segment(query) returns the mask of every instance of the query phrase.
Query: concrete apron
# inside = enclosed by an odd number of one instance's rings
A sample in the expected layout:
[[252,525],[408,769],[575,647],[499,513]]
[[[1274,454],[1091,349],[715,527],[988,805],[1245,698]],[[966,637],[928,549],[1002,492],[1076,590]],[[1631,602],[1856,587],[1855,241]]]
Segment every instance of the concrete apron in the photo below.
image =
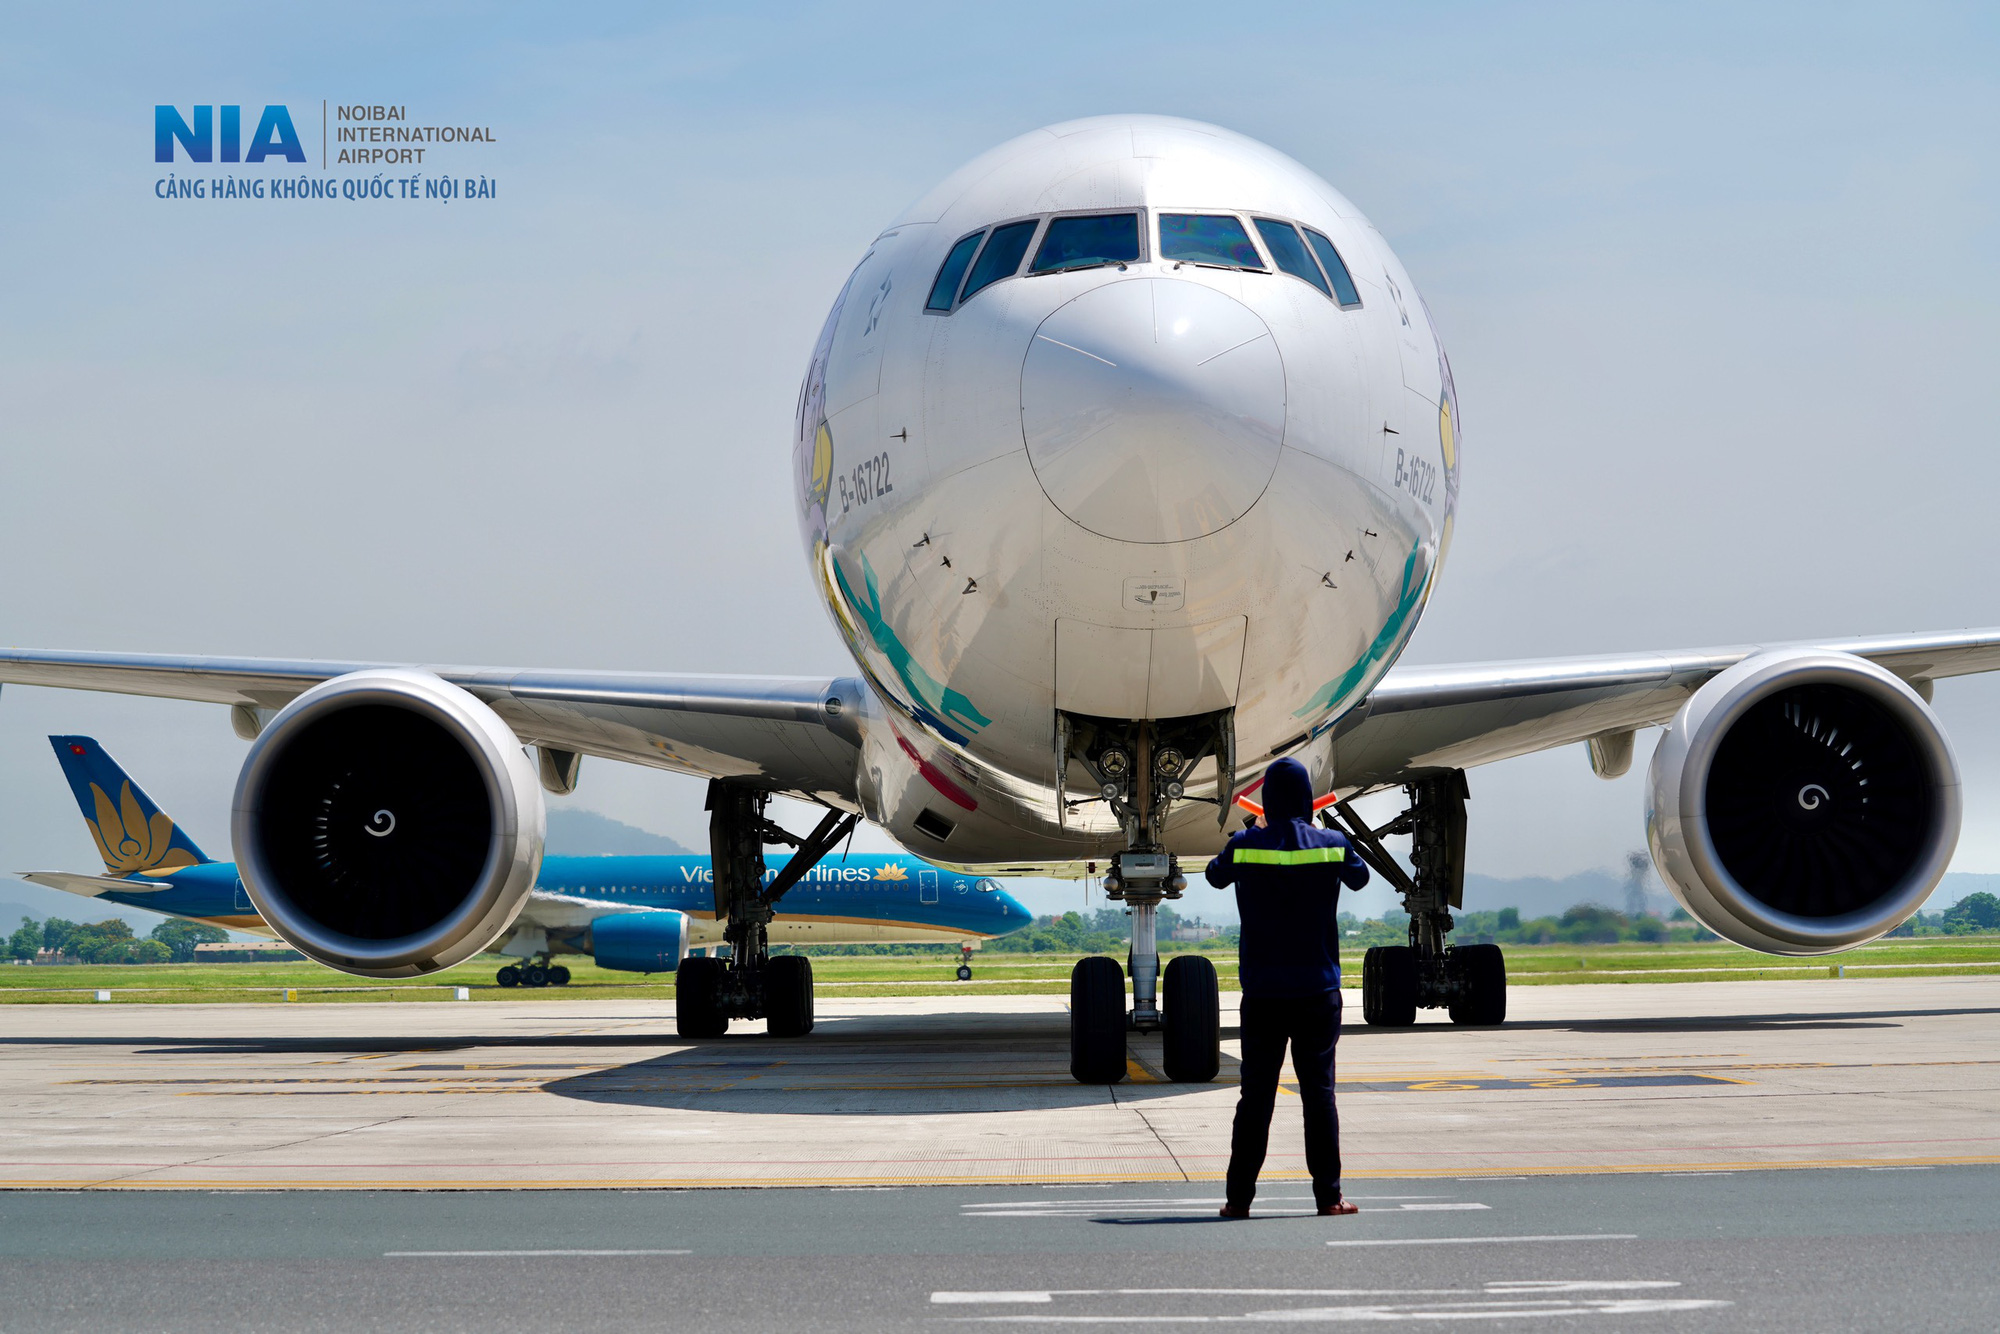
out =
[[[1133,1038],[1128,1081],[1109,1089],[1069,1081],[1065,1003],[1053,997],[822,999],[818,1031],[804,1041],[776,1042],[751,1031],[700,1044],[674,1038],[670,1004],[603,1002],[221,1005],[0,1005],[0,1185],[15,1188],[645,1188],[1072,1183],[1219,1179],[1226,1165],[1235,1091],[1234,995],[1224,996],[1225,1066],[1216,1085],[1164,1083],[1157,1036]],[[1505,1028],[1461,1031],[1431,1013],[1414,1030],[1368,1030],[1352,1004],[1340,1052],[1340,1107],[1347,1178],[1913,1166],[2000,1161],[2000,978],[1556,986],[1516,989]],[[1265,1179],[1303,1176],[1298,1101],[1281,1096]]]

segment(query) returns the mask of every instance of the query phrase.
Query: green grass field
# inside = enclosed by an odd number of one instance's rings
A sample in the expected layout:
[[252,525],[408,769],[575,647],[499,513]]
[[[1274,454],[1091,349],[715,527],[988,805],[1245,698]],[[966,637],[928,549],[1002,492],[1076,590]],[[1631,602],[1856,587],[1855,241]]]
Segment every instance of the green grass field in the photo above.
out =
[[[455,986],[469,986],[474,1000],[671,999],[671,976],[651,978],[601,969],[590,963],[566,959],[574,978],[566,988],[502,989],[492,980],[499,960],[483,958],[421,981],[371,982],[307,963],[28,967],[0,967],[0,1003],[88,1003],[99,988],[111,990],[113,1002],[288,1002],[288,991],[299,1002],[391,1003],[451,999]],[[1515,985],[1825,978],[1837,967],[1849,978],[1995,973],[2000,970],[2000,935],[1921,938],[1885,941],[1829,959],[1778,959],[1722,943],[1511,946],[1506,949],[1510,982]],[[978,994],[1066,994],[1073,955],[995,953],[975,955],[973,982],[955,981],[955,955],[820,957],[813,962],[821,997]],[[1225,990],[1235,985],[1234,953],[1212,952]],[[1342,958],[1348,986],[1359,986],[1360,956]]]

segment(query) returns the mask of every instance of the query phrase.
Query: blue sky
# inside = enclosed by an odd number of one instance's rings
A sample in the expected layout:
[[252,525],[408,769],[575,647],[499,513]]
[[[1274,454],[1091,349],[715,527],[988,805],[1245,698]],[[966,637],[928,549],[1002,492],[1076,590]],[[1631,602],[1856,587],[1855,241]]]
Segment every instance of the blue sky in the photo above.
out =
[[[1191,115],[1265,139],[1324,175],[1366,210],[1406,261],[1445,333],[1461,394],[1466,464],[1459,536],[1411,660],[1500,658],[2000,623],[1989,512],[2000,476],[1987,390],[2000,344],[1996,166],[2000,55],[1994,10],[1971,6],[1193,6],[346,6],[6,7],[0,34],[0,447],[0,640],[30,645],[720,671],[841,671],[844,654],[812,597],[785,502],[788,416],[811,339],[853,260],[898,208],[976,152],[1037,124],[1122,109]],[[415,121],[491,125],[499,142],[451,159],[501,182],[495,201],[336,207],[155,200],[150,111],[155,102],[318,105],[320,100],[403,103]],[[40,736],[93,730],[218,847],[241,748],[217,708],[10,689],[0,699],[0,867],[85,866],[90,851]],[[1473,868],[1507,876],[1613,865],[1640,843],[1641,776],[1600,784],[1576,750],[1474,773]],[[2000,682],[1940,686],[1970,788],[1959,870],[2000,871]],[[577,802],[694,842],[703,828],[697,784],[589,765]]]

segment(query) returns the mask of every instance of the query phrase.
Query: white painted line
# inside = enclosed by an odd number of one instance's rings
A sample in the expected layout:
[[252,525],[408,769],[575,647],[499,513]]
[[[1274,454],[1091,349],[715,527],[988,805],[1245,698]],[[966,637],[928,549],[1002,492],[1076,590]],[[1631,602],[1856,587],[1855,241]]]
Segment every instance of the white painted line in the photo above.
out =
[[1414,1238],[1372,1238],[1331,1240],[1325,1243],[1328,1247],[1373,1247],[1435,1245],[1530,1243],[1582,1242],[1587,1241],[1636,1240],[1637,1234],[1552,1234],[1546,1235],[1490,1236]]
[[496,1249],[488,1250],[395,1251],[383,1253],[385,1258],[581,1257],[637,1257],[690,1255],[693,1251],[686,1249]]
[[1487,1210],[1491,1207],[1483,1203],[1469,1202],[1444,1202],[1442,1203],[1403,1203],[1398,1208],[1403,1211],[1452,1211]]
[[933,1304],[1047,1304],[1057,1297],[1155,1296],[1335,1297],[1461,1296],[1478,1295],[1520,1295],[1582,1292],[1655,1290],[1681,1287],[1676,1280],[1498,1280],[1486,1283],[1482,1289],[1459,1288],[1413,1289],[1185,1287],[1016,1291],[937,1291],[930,1294]]

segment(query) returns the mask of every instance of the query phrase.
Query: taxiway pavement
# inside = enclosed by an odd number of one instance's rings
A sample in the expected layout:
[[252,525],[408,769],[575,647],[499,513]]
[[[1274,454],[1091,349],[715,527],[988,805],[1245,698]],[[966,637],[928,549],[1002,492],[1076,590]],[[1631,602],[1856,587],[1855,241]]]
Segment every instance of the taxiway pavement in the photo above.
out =
[[1363,1212],[1347,1219],[1311,1218],[1300,1187],[1266,1189],[1251,1221],[1217,1220],[1215,1187],[1203,1184],[516,1192],[236,1191],[0,1192],[0,1316],[9,1328],[306,1331],[480,1329],[876,1330],[968,1325],[1460,1323],[1505,1320],[1511,1327],[1702,1331],[1989,1330],[2000,1307],[2000,1278],[1991,1262],[2000,1223],[2000,1167],[1376,1179],[1350,1190]]
[[[1226,1164],[1234,1059],[1213,1086],[1170,1085],[1158,1077],[1157,1038],[1135,1038],[1130,1080],[1111,1089],[1079,1087],[1067,1078],[1066,1014],[1059,998],[824,999],[819,1030],[803,1041],[776,1041],[750,1031],[699,1044],[676,1039],[666,1004],[575,1001],[217,1006],[0,1005],[0,1185],[100,1189],[495,1189],[1182,1183],[1218,1180]],[[1503,1029],[1366,1029],[1352,1005],[1340,1049],[1340,1105],[1348,1180],[1586,1173],[1637,1174],[1850,1166],[1939,1168],[2000,1162],[2000,978],[1957,977],[1764,983],[1644,984],[1517,988]],[[1266,1177],[1280,1181],[1303,1174],[1297,1115],[1282,1100]],[[1232,998],[1225,997],[1225,1049],[1234,1055]]]

